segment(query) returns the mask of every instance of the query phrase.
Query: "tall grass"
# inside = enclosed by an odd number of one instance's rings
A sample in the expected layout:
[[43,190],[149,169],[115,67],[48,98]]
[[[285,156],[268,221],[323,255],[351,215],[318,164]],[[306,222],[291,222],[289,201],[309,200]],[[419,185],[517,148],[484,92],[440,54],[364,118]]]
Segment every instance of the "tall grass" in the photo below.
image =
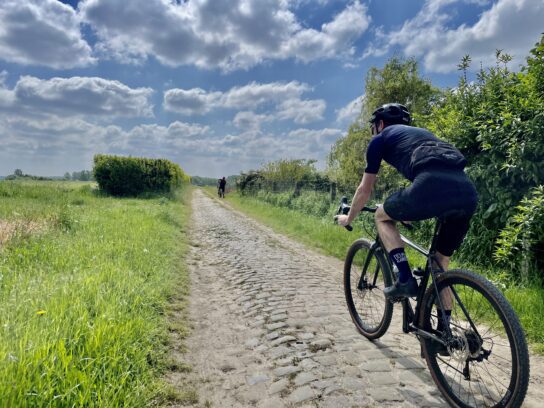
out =
[[[322,217],[274,205],[250,196],[241,196],[234,192],[226,196],[227,202],[239,210],[280,232],[319,250],[324,253],[343,260],[350,245],[357,238],[364,236],[370,239],[374,238],[376,232],[372,228],[372,218],[367,215],[361,216],[354,224],[354,233],[349,233],[344,229],[334,225],[332,219],[334,212]],[[485,276],[499,287],[513,307],[518,315],[526,332],[527,338],[531,341],[535,351],[544,354],[544,321],[541,317],[544,313],[544,290],[538,283],[533,283],[523,286],[517,284],[511,280],[510,275],[506,271],[496,270],[485,270],[480,267],[462,262],[457,262],[454,257],[450,267],[470,269]],[[422,243],[424,247],[431,243],[420,240],[422,236],[430,236],[432,232],[432,221],[428,221],[419,224],[418,229],[413,235],[416,242]],[[424,266],[425,259],[414,251],[408,249],[407,253],[412,266]],[[273,200],[269,197],[267,201]]]
[[157,398],[157,391],[161,386],[157,379],[165,365],[167,326],[164,311],[174,290],[186,290],[187,278],[182,262],[185,249],[184,227],[188,210],[180,198],[116,199],[96,195],[89,184],[0,182],[0,218],[5,220],[32,219],[44,226],[35,233],[13,237],[2,250],[0,268],[0,406],[143,406]]

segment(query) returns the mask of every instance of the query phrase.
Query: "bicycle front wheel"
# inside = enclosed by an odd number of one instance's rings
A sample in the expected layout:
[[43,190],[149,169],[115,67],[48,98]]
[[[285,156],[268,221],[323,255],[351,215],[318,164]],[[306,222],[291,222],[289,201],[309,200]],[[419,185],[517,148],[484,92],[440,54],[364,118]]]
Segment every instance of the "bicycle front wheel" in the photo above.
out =
[[348,308],[352,319],[358,331],[370,340],[380,338],[387,330],[391,321],[393,309],[393,304],[384,296],[383,289],[392,284],[390,274],[384,271],[385,263],[383,256],[376,252],[371,250],[372,243],[365,239],[361,239],[354,242],[348,252],[344,267],[344,290]]
[[[438,290],[444,294],[444,290],[451,290],[450,307],[452,311],[449,325],[452,335],[445,347],[432,340],[422,340],[422,350],[434,381],[450,404],[457,407],[520,407],[527,391],[529,376],[529,355],[524,333],[515,312],[499,290],[483,277],[472,272],[461,270],[453,270],[445,273],[437,279]],[[433,332],[444,339],[448,337],[437,331],[438,316],[436,311],[437,297],[436,292],[432,285],[427,291],[423,300],[419,324],[424,330]]]

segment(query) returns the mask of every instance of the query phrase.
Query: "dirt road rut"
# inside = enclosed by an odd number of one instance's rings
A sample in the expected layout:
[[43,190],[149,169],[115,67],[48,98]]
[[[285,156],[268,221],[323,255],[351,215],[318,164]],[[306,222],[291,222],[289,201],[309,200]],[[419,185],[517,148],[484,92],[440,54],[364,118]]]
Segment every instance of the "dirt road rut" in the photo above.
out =
[[[403,407],[445,407],[446,403],[437,390],[420,355],[419,344],[415,337],[401,333],[400,308],[396,307],[394,319],[388,332],[380,341],[370,342],[357,333],[349,317],[345,303],[342,286],[342,263],[309,250],[213,200],[197,189],[193,198],[192,245],[189,261],[192,285],[190,303],[190,316],[194,329],[187,342],[188,352],[185,357],[193,367],[190,380],[199,392],[199,406],[232,407],[252,406],[276,408],[293,406],[314,407],[392,406]],[[534,370],[526,407],[543,406],[542,371]]]

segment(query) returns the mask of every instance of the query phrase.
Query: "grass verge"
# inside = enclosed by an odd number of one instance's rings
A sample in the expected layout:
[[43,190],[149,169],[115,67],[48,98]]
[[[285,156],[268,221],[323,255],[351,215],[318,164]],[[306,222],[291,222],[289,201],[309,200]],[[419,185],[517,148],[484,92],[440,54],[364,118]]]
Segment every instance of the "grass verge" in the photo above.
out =
[[[325,219],[309,215],[286,208],[277,207],[251,197],[240,196],[237,192],[232,192],[226,196],[225,200],[236,209],[272,228],[276,231],[318,250],[327,255],[333,256],[343,260],[351,243],[362,235],[366,236],[361,229],[361,224],[355,224],[354,233],[347,233],[345,229],[333,224],[331,215],[330,219]],[[544,289],[535,283],[525,286],[514,285],[507,279],[508,273],[493,271],[486,271],[474,266],[469,266],[452,261],[451,268],[467,268],[484,275],[496,285],[504,294],[515,310],[520,319],[525,331],[534,351],[544,355],[544,321],[541,317],[544,313]],[[414,266],[424,266],[424,258],[413,251],[408,251],[408,256]],[[205,189],[210,196],[215,198],[215,189]]]
[[0,394],[3,406],[142,406],[161,401],[161,394],[167,388],[160,376],[167,368],[168,331],[169,327],[166,311],[173,297],[188,292],[188,278],[182,262],[186,250],[185,227],[189,210],[186,204],[188,189],[169,197],[137,199],[103,197],[95,193],[90,184],[62,182],[0,182],[0,219],[10,224],[23,220],[41,225],[39,231],[13,233],[1,248],[0,279]]

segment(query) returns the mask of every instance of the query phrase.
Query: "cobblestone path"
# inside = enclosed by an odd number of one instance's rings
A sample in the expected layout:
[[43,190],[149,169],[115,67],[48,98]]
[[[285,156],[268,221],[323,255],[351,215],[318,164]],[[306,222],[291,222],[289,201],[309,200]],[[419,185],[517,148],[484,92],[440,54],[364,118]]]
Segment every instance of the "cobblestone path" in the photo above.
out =
[[[211,199],[197,189],[193,201],[192,249],[188,260],[192,281],[190,310],[193,332],[187,342],[188,351],[185,357],[193,367],[190,377],[199,394],[199,406],[228,407],[377,407],[442,407],[447,406],[433,382],[420,353],[419,343],[414,336],[401,334],[400,307],[396,307],[394,318],[388,333],[378,341],[370,342],[356,332],[346,309],[342,286],[342,263],[338,260],[315,253]],[[543,366],[541,358],[532,360],[532,381],[525,407],[543,407],[544,396],[542,369],[534,369]]]

